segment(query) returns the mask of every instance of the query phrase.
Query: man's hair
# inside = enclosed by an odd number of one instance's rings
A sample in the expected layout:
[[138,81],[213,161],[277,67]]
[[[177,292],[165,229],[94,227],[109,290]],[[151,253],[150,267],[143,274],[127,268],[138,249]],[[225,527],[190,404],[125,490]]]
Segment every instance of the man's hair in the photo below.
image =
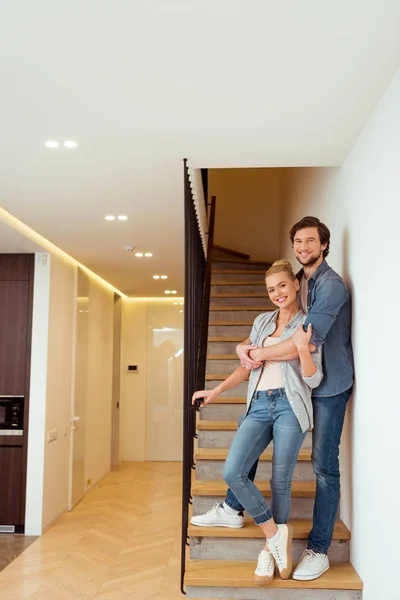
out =
[[293,246],[295,236],[298,231],[305,228],[313,227],[317,228],[321,244],[327,244],[326,248],[323,252],[323,257],[325,258],[328,256],[330,247],[330,232],[327,226],[321,222],[318,218],[310,216],[304,217],[291,228],[290,233],[290,239]]
[[296,280],[296,276],[289,261],[281,259],[283,260],[278,260],[273,263],[266,273],[266,278],[272,275],[283,272],[287,273],[292,280]]

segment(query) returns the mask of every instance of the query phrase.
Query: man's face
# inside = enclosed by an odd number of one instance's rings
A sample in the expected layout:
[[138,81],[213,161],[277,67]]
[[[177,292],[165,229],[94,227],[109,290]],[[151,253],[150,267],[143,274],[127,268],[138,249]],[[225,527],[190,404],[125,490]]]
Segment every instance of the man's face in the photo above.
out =
[[304,266],[310,266],[314,264],[323,256],[323,252],[326,248],[327,244],[321,244],[317,227],[310,227],[308,228],[304,228],[297,231],[294,237],[293,244],[293,250],[298,261]]

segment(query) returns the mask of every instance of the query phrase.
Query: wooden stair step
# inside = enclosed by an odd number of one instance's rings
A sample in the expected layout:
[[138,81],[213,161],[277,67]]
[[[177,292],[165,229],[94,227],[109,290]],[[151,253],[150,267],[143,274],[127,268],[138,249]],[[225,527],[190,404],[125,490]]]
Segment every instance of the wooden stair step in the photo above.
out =
[[[228,448],[197,448],[194,452],[194,457],[196,461],[203,460],[218,460],[225,461],[227,457],[229,450]],[[297,460],[300,461],[311,461],[311,448],[301,448]],[[273,449],[268,449],[260,456],[260,460],[265,461],[271,461],[273,456]]]
[[243,341],[243,335],[229,335],[231,336],[219,337],[211,336],[213,337],[208,337],[208,342],[232,342],[237,341],[239,342]]
[[[222,479],[214,481],[193,479],[191,487],[191,492],[192,496],[208,496],[225,497],[227,489],[227,485]],[[291,492],[291,497],[302,498],[315,498],[316,482],[314,481],[310,481],[304,480],[302,481],[292,481]],[[261,493],[267,496],[271,496],[271,490],[270,481],[256,480],[255,482]]]
[[[212,273],[219,274],[249,274],[249,270],[243,269],[245,270],[237,269],[212,269]],[[251,270],[251,274],[261,274],[265,275],[265,269],[261,269],[263,270]],[[214,285],[218,285],[217,281]]]
[[253,293],[245,292],[243,293],[237,292],[233,293],[216,293],[210,294],[210,298],[212,299],[225,298],[223,299],[232,298],[267,298],[267,292],[259,292]]
[[234,322],[228,321],[217,321],[209,324],[210,327],[219,326],[252,326],[254,321],[232,321]]
[[[234,280],[230,281],[222,280],[220,281],[212,282],[211,286],[228,286],[233,285],[240,286],[245,285],[249,286],[254,285],[259,285],[257,286],[264,284],[263,280],[258,281]],[[245,272],[248,273],[248,271]]]
[[[267,312],[271,311],[276,310],[276,306],[254,305],[247,306],[214,306],[210,307],[210,311],[252,311]],[[211,322],[210,325],[214,325]]]
[[235,354],[225,354],[217,355],[219,354],[214,355],[210,354],[212,355],[207,355],[207,360],[239,360],[237,355]]
[[268,267],[272,265],[272,263],[268,261],[252,260],[242,259],[238,257],[237,258],[221,257],[214,257],[216,258],[212,259],[212,263],[216,262],[220,263],[221,262],[235,263],[242,264],[250,264],[265,265]]
[[[219,420],[199,420],[197,424],[197,431],[236,431],[238,426],[237,421],[235,420],[225,420],[227,421]],[[247,400],[243,398],[244,402]],[[308,431],[312,431],[310,428]]]
[[[252,588],[259,587],[253,581],[255,561],[242,561],[190,560],[186,564],[185,586],[224,587],[231,587]],[[276,588],[293,589],[297,588],[304,589],[355,590],[362,590],[363,586],[362,582],[354,568],[350,563],[331,564],[329,570],[317,579],[310,581],[296,581],[291,578],[284,580],[277,577],[273,580],[272,584],[265,589],[267,598],[267,589]]]
[[213,401],[212,404],[245,404],[248,402],[247,401],[246,397],[219,397]]
[[205,379],[207,381],[218,381],[222,380],[223,381],[229,377],[231,375],[229,374],[206,374]]
[[[259,526],[254,523],[253,518],[245,517],[245,525],[243,528],[233,529],[222,527],[200,527],[189,524],[188,533],[189,537],[216,538],[265,538],[265,535]],[[293,528],[293,538],[298,539],[307,539],[312,527],[312,519],[294,519],[289,521]],[[336,520],[334,530],[333,539],[338,540],[351,540],[351,533],[342,521]]]

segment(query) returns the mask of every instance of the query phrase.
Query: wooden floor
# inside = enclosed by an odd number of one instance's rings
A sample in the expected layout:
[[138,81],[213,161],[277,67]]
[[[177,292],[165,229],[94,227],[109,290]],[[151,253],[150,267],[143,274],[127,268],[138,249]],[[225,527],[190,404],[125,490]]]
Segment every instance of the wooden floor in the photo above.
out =
[[130,463],[122,466],[109,474],[92,490],[72,512],[65,515],[49,530],[12,563],[0,573],[0,600],[90,600],[94,599],[111,600],[127,599],[148,600],[178,600],[184,597],[179,592],[180,560],[181,480],[181,463]]

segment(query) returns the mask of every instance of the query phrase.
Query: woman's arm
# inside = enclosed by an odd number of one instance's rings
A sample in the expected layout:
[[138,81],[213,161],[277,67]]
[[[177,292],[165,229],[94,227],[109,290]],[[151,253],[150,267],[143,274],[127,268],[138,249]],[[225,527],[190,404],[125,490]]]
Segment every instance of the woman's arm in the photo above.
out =
[[249,374],[249,370],[241,366],[240,366],[225,380],[215,388],[212,390],[205,390],[197,391],[193,394],[192,399],[192,405],[194,405],[195,401],[199,399],[204,399],[203,404],[208,404],[215,400],[222,392],[229,390],[243,382],[248,378]]

